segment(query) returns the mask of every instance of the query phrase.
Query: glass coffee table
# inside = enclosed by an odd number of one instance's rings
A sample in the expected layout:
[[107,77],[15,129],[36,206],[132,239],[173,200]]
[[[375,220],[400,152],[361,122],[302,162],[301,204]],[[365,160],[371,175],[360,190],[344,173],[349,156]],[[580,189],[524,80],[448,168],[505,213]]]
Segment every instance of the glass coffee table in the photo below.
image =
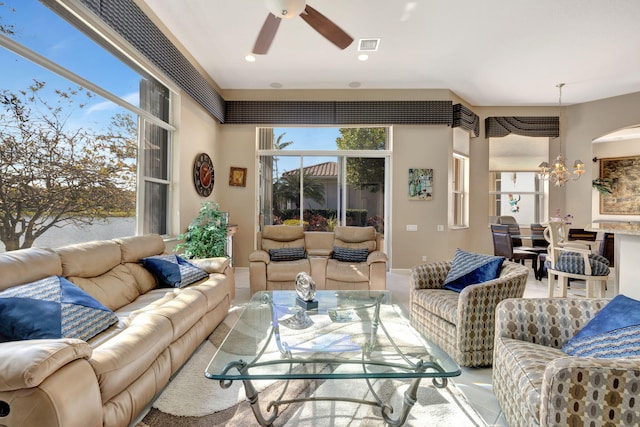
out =
[[[278,415],[279,406],[296,402],[320,400],[345,401],[379,407],[386,423],[392,426],[402,426],[416,400],[418,387],[423,378],[431,378],[435,386],[443,388],[447,385],[447,378],[460,375],[460,368],[453,359],[437,346],[430,342],[410,326],[408,314],[402,306],[394,302],[390,291],[319,291],[316,295],[318,307],[312,310],[306,310],[296,304],[296,291],[263,291],[253,295],[211,361],[205,372],[206,377],[220,381],[221,388],[229,388],[234,381],[242,381],[248,401],[259,424],[263,426],[271,425]],[[282,380],[286,382],[306,379],[328,380],[359,379],[366,381],[372,398],[368,400],[340,396],[285,399],[286,385],[278,398],[268,403],[266,415],[262,410],[258,398],[259,394],[253,382],[260,380]],[[400,411],[394,410],[390,404],[382,401],[372,385],[372,380],[384,378],[410,380]]]

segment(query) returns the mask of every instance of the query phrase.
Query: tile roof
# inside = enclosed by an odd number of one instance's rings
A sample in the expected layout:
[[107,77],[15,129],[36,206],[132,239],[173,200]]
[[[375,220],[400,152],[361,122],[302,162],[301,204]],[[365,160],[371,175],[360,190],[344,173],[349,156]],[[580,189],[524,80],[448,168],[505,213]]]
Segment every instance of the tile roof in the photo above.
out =
[[[318,164],[309,166],[304,168],[304,174],[308,176],[321,177],[337,177],[337,162],[326,162]],[[297,175],[299,172],[298,168],[294,170],[288,171],[283,173],[283,176],[293,175]]]

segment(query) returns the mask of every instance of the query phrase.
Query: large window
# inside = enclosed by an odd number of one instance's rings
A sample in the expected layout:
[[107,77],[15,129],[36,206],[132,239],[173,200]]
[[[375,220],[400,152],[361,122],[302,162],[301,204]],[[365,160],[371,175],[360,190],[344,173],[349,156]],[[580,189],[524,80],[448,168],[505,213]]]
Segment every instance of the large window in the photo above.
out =
[[547,211],[546,206],[546,195],[544,183],[539,180],[536,172],[509,171],[511,172],[495,172],[491,173],[490,182],[492,186],[490,193],[491,202],[490,205],[490,216],[500,216],[507,215],[515,217],[519,224],[543,223],[546,219],[544,213]]
[[171,144],[170,91],[142,68],[134,69],[36,0],[15,0],[0,2],[0,63],[11,65],[0,69],[0,241],[0,251],[33,246],[52,247],[89,240],[129,235],[139,232],[165,234],[168,229]]
[[468,227],[468,173],[469,169],[468,164],[468,157],[456,154],[454,153],[452,161],[452,205],[451,209],[452,215],[451,227]]
[[383,233],[388,204],[386,198],[388,162],[391,154],[389,128],[264,128],[258,129],[258,156],[260,176],[259,195],[259,226],[270,224],[303,225],[306,230],[319,231],[330,230],[336,225],[374,226],[378,232]]

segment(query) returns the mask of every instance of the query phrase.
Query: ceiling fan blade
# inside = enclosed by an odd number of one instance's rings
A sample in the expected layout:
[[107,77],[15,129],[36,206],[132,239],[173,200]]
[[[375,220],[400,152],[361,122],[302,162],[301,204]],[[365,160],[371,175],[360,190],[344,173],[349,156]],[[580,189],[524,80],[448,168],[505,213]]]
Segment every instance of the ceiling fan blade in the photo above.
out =
[[347,47],[353,42],[353,38],[331,21],[315,9],[306,4],[305,11],[299,16],[307,23],[327,39],[341,49],[345,49]]
[[282,19],[270,13],[269,13],[261,29],[253,49],[252,53],[261,55],[267,53],[271,45],[276,33]]

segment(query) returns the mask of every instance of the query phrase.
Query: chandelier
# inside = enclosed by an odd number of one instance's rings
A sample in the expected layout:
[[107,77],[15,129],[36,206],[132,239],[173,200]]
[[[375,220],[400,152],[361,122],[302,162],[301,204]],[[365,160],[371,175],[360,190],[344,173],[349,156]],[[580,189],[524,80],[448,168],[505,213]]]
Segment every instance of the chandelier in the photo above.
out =
[[550,166],[548,162],[543,162],[538,166],[539,170],[538,175],[540,179],[551,181],[556,187],[560,187],[569,181],[578,180],[585,171],[584,164],[581,160],[576,160],[573,165],[572,171],[570,171],[566,164],[563,154],[562,139],[562,89],[565,84],[561,83],[555,86],[559,88],[559,104],[560,108],[559,123],[559,154],[556,158],[551,166]]

